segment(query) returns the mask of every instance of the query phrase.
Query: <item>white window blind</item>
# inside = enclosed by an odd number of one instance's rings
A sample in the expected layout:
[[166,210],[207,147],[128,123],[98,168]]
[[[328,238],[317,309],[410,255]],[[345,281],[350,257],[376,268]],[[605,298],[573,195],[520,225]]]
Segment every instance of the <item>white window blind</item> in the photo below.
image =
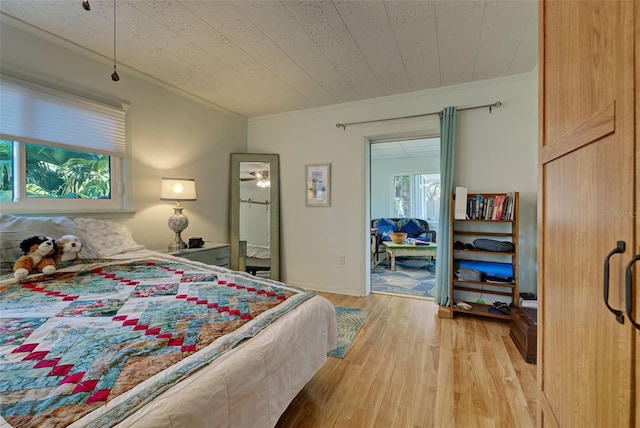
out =
[[89,151],[124,158],[126,149],[125,128],[125,111],[120,109],[53,89],[7,77],[0,76],[0,133],[4,139]]

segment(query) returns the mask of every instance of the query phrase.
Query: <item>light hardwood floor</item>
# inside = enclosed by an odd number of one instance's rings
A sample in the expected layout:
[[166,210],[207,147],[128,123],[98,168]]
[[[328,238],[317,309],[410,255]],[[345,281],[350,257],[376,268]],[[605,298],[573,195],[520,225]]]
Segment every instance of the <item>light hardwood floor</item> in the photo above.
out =
[[431,301],[377,294],[372,294],[366,298],[320,293],[336,305],[369,308],[370,314],[344,359],[329,357],[328,361],[296,397],[277,424],[277,428],[335,427],[533,427],[535,423],[536,366],[525,362],[508,336],[509,322],[461,315],[449,320],[437,318],[437,306]]

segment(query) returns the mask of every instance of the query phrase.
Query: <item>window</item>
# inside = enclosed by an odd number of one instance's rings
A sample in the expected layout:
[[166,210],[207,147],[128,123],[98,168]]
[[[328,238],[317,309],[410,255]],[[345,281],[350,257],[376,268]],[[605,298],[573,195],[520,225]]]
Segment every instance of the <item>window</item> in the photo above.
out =
[[440,193],[440,174],[408,174],[406,175],[397,175],[393,177],[394,183],[394,217],[408,217],[426,219],[430,224],[430,228],[436,229],[439,219]]
[[13,200],[13,191],[14,171],[12,155],[13,149],[12,143],[8,141],[0,140],[0,171],[1,175],[0,186],[0,202],[10,201]]
[[[23,157],[19,155],[24,152],[25,176],[25,198],[101,199],[111,199],[111,169],[110,156],[82,151],[65,149],[5,140],[0,140],[0,144],[2,156],[2,176],[0,200],[4,203],[21,199],[20,195],[14,193],[14,170],[21,170],[14,167],[14,163],[21,164]],[[22,186],[16,186],[17,190]]]
[[125,115],[124,110],[3,76],[0,81],[0,200],[3,210],[22,209],[54,210],[123,209],[123,199],[121,194],[122,168],[125,151]]

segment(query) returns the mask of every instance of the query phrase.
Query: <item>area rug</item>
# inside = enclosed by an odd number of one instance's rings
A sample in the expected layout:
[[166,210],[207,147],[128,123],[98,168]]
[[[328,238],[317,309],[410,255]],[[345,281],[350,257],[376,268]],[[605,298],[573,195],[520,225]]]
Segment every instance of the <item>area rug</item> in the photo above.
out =
[[337,347],[328,353],[329,356],[339,358],[343,358],[350,347],[365,321],[369,313],[368,309],[336,306],[337,336]]
[[414,296],[418,297],[431,298],[435,297],[435,260],[431,261],[421,258],[404,258],[396,260],[396,271],[392,271],[387,260],[382,261],[372,269],[371,278],[371,288],[373,291]]

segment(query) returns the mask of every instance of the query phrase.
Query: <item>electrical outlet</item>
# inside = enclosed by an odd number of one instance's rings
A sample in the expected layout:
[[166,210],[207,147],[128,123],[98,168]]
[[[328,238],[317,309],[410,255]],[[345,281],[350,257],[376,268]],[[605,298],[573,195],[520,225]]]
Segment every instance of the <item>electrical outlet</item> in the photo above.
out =
[[344,265],[345,263],[345,255],[339,255],[338,258],[338,262],[340,265]]

